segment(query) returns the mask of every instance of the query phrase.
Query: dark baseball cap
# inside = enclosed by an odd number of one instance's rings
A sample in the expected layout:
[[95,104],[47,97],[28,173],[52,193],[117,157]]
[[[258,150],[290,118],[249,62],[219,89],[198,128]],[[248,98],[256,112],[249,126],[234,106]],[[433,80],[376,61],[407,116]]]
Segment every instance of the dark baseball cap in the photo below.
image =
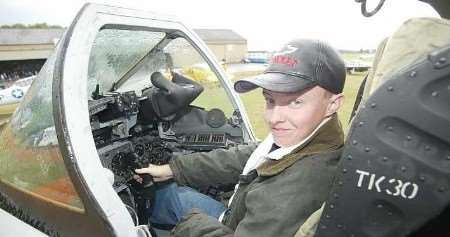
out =
[[270,64],[263,74],[252,77],[242,79],[235,82],[234,87],[237,92],[242,93],[255,89],[259,87],[272,91],[279,92],[297,92],[317,85],[335,94],[342,93],[345,81],[346,71],[344,62],[337,51],[327,44],[319,40],[299,39],[287,43],[281,50],[274,53],[271,59]]

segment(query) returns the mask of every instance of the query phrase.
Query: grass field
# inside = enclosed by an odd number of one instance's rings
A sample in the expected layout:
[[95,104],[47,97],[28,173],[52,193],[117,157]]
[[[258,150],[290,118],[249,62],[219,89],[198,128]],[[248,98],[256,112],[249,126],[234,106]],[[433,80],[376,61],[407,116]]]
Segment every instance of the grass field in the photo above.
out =
[[[268,129],[263,119],[264,101],[260,90],[256,90],[248,93],[241,94],[241,99],[243,102],[251,122],[253,128],[258,138],[263,138],[268,134]],[[365,73],[356,73],[352,75],[347,75],[345,88],[344,89],[345,100],[344,105],[341,109],[339,113],[339,117],[345,131],[348,129],[348,123],[355,99],[356,99],[356,95],[361,82],[365,75]],[[243,75],[237,75],[235,79],[241,78],[248,75],[241,76]]]
[[14,104],[0,105],[0,126],[4,123],[6,123],[18,105],[17,103]]

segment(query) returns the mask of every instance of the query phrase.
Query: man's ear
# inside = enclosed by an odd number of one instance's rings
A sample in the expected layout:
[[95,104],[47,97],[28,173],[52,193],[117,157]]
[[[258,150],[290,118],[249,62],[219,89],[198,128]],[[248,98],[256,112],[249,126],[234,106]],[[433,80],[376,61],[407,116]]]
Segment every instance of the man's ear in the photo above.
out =
[[344,96],[341,92],[340,94],[332,94],[330,98],[329,97],[329,101],[326,112],[326,117],[330,116],[337,112],[344,102]]

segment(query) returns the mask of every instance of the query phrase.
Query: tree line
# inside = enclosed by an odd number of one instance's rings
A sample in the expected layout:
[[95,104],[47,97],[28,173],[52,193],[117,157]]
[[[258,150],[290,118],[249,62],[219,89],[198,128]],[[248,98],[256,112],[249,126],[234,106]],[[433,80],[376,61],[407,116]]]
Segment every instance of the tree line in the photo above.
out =
[[5,25],[0,25],[0,28],[3,29],[60,29],[64,27],[57,25],[48,25],[47,23],[43,23],[27,24],[15,23],[17,24]]

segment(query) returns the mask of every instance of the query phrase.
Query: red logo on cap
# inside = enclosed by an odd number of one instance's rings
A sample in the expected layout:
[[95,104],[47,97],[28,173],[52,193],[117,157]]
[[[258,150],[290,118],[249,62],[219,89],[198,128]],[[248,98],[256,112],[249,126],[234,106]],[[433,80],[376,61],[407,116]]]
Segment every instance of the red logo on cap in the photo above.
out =
[[296,65],[297,64],[297,60],[293,58],[283,55],[280,55],[272,57],[271,61],[272,63],[281,64],[288,65],[286,66],[292,67]]

